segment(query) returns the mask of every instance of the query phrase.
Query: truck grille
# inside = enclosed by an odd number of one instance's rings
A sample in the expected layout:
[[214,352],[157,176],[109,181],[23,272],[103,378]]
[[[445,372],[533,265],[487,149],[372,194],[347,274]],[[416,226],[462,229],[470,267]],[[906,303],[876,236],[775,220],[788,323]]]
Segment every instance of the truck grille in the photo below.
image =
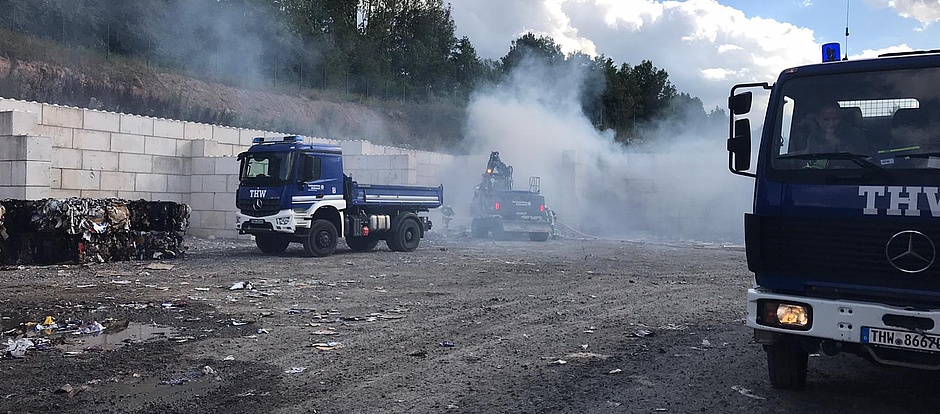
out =
[[[891,218],[844,219],[836,218],[766,217],[750,216],[748,226],[748,257],[760,285],[797,286],[802,285],[803,293],[818,296],[833,296],[876,300],[891,303],[890,297],[910,299],[914,295],[922,302],[940,306],[940,259],[934,249],[932,258],[937,260],[923,271],[912,273],[901,271],[890,263],[886,250],[889,240],[898,233],[911,230],[919,232],[933,240],[933,249],[940,248],[940,220],[927,219]],[[897,256],[906,250],[909,237],[907,233],[892,245],[891,256]],[[918,239],[917,250],[930,251],[932,247],[925,239]],[[907,266],[921,269],[928,262],[920,261],[920,266]]]
[[236,202],[236,206],[243,214],[255,217],[259,217],[269,215],[279,211],[280,201],[279,199],[261,199],[261,205],[257,207],[256,203],[258,199],[238,199]]

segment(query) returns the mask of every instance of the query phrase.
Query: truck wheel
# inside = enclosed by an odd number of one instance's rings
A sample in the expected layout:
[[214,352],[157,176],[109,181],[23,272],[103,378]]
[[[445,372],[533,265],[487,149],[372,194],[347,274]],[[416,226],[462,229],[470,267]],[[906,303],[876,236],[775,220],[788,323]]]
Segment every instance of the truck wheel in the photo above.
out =
[[377,245],[379,240],[377,237],[369,236],[363,237],[349,237],[345,238],[346,243],[350,249],[356,252],[361,252],[370,251],[374,250]]
[[504,231],[503,226],[501,222],[497,222],[493,224],[491,229],[494,239],[502,241],[508,240],[510,239],[510,235],[508,232]]
[[540,242],[544,242],[548,240],[549,238],[549,233],[537,232],[533,232],[528,234],[530,240],[533,241]]
[[309,234],[303,241],[303,246],[305,254],[312,257],[322,257],[331,255],[335,250],[337,243],[337,231],[335,227],[331,222],[321,219],[313,220]]
[[484,223],[477,219],[473,219],[471,223],[471,237],[476,238],[483,238],[487,237],[488,233],[487,229],[484,225]]
[[417,222],[412,219],[404,219],[393,234],[389,235],[386,241],[389,248],[394,251],[410,252],[416,249],[419,244],[421,236],[421,231]]
[[255,237],[255,241],[258,248],[264,253],[273,255],[283,253],[289,245],[289,239],[273,234],[257,234]]
[[807,373],[808,353],[804,350],[792,344],[788,341],[779,341],[772,345],[767,345],[766,347],[769,375],[772,386],[779,389],[801,389],[805,387]]

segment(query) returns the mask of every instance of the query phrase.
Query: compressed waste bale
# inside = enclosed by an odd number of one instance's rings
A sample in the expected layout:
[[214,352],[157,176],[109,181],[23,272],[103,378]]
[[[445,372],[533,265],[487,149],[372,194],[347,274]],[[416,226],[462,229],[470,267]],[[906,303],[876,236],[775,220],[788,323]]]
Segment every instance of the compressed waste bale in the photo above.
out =
[[191,211],[188,205],[174,202],[137,200],[131,201],[113,198],[103,199],[70,198],[66,199],[18,200],[0,200],[0,264],[33,264],[78,263],[171,258],[181,256],[185,250],[184,239]]

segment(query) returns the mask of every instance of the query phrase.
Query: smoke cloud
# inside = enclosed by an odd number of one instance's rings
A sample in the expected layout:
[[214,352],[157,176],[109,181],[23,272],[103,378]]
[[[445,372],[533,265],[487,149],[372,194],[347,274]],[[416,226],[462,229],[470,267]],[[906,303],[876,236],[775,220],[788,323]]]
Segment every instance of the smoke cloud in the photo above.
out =
[[[664,123],[645,127],[644,134],[653,145],[626,148],[615,142],[612,131],[598,131],[584,114],[579,104],[582,91],[593,82],[580,68],[550,69],[529,61],[513,72],[505,83],[474,93],[468,108],[467,137],[478,144],[471,156],[457,159],[444,180],[448,201],[457,213],[454,224],[470,224],[468,208],[474,187],[478,183],[490,151],[499,151],[503,162],[513,166],[515,189],[527,189],[528,176],[538,176],[547,205],[556,212],[564,234],[635,240],[675,240],[736,243],[743,241],[743,214],[750,209],[753,181],[730,173],[727,168],[726,130],[719,128],[707,129],[700,125],[676,125]],[[675,135],[675,130],[698,131]]]

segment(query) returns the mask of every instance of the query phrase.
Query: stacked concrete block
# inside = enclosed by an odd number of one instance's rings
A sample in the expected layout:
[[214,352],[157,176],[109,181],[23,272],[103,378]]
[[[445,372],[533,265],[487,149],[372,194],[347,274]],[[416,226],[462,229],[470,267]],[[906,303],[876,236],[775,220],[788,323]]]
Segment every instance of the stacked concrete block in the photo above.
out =
[[235,220],[235,195],[238,184],[238,173],[239,163],[235,157],[193,157],[190,181],[190,204],[192,208],[191,223],[191,234],[202,237],[211,236],[235,238],[238,233],[234,230]]
[[47,137],[28,135],[37,126],[37,115],[32,113],[13,111],[0,112],[0,198],[38,198],[45,197],[50,189],[51,174],[52,140]]

